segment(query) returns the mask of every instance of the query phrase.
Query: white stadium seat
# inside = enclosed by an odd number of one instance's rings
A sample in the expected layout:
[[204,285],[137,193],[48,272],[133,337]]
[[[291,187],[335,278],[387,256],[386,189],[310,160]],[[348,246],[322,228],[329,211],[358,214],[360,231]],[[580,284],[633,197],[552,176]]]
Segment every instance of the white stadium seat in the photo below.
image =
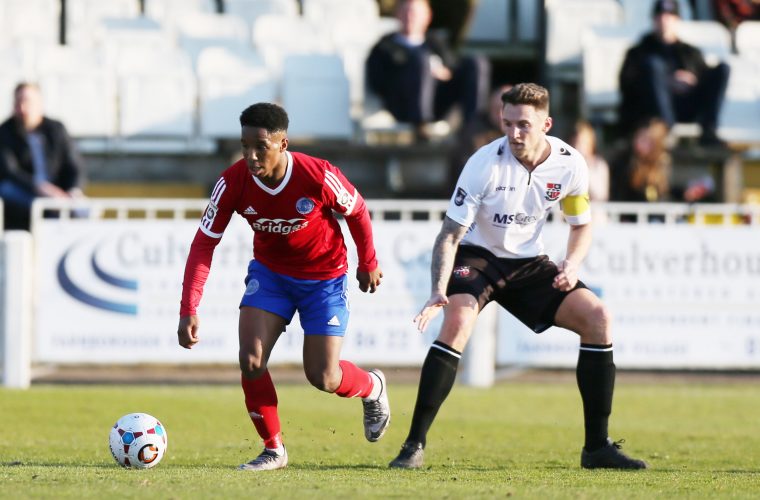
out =
[[315,139],[328,139],[349,140],[353,134],[353,125],[350,114],[349,86],[341,58],[336,55],[325,54],[321,55],[310,54],[308,55],[290,55],[285,58],[283,65],[282,90],[282,103],[290,116],[289,136],[294,139],[310,140]]
[[730,33],[726,27],[717,21],[683,21],[679,23],[678,35],[679,39],[696,47],[701,50],[708,64],[713,65],[725,60],[731,55],[731,37]]
[[376,0],[352,0],[347,2],[346,0],[303,0],[303,16],[313,22],[321,24],[325,26],[333,26],[342,22],[350,20],[361,22],[374,22],[380,15],[379,10],[379,6]]
[[735,34],[735,43],[738,54],[753,61],[760,63],[760,21],[744,21],[738,25]]
[[197,70],[199,83],[199,121],[201,137],[234,138],[240,135],[239,115],[244,108],[256,102],[272,102],[276,100],[277,84],[271,76],[262,58],[252,50],[234,50],[227,47],[211,47],[202,51],[198,60]]
[[278,77],[281,73],[283,61],[289,54],[325,54],[334,52],[329,32],[322,32],[318,26],[301,17],[295,17],[273,14],[263,14],[256,19],[253,26],[253,43],[258,52],[264,56],[268,67],[272,69]]
[[187,53],[178,50],[161,51],[138,49],[122,51],[117,68],[119,96],[119,131],[121,136],[180,137],[189,137],[195,133],[195,109],[197,90],[195,76]]
[[190,54],[193,64],[197,64],[197,58],[201,51],[207,47],[214,46],[221,46],[251,48],[251,43],[249,27],[243,19],[235,15],[210,13],[191,12],[178,19],[176,27],[179,45]]
[[166,28],[173,31],[176,21],[183,16],[189,13],[212,13],[216,12],[216,4],[215,0],[147,0],[145,3],[145,16],[155,20],[161,23]]
[[721,111],[718,133],[720,137],[729,142],[760,144],[760,66],[755,62],[740,56],[735,56],[728,59],[731,68],[731,72],[724,102]]
[[138,18],[140,14],[138,1],[133,0],[66,0],[66,44],[92,46],[99,42],[94,36],[99,28],[101,21],[106,18]]
[[298,0],[225,0],[224,4],[226,13],[240,17],[244,19],[249,27],[253,27],[257,19],[261,16],[270,14],[274,15],[294,18],[299,16],[299,11]]
[[623,9],[616,0],[546,0],[547,19],[546,61],[549,66],[575,68],[580,69],[582,47],[581,40],[582,34],[585,28],[593,26],[605,25],[620,26],[623,21]]
[[601,120],[609,123],[616,120],[617,110],[620,101],[619,84],[619,74],[627,51],[638,39],[640,35],[637,29],[606,26],[587,28],[583,34],[583,58],[581,90],[582,98],[582,107],[585,117],[591,120]]
[[2,0],[0,10],[0,40],[5,40],[0,45],[12,45],[20,41],[33,41],[45,44],[53,44],[58,43],[60,31],[59,27],[60,7],[60,0]]
[[117,103],[116,80],[112,68],[107,67],[103,50],[56,45],[40,48],[35,61],[36,70],[45,102],[45,108],[47,114],[64,122],[70,134],[77,137],[111,137],[117,134]]

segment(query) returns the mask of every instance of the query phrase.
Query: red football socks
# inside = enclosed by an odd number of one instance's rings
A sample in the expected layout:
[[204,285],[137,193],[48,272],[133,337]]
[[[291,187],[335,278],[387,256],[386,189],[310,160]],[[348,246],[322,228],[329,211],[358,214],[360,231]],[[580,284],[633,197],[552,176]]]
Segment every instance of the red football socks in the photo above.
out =
[[266,448],[273,449],[278,449],[282,445],[280,420],[277,411],[278,401],[276,391],[268,369],[262,376],[256,379],[249,379],[241,376],[241,383],[245,397],[245,404],[256,430],[263,440]]
[[361,369],[349,361],[341,360],[339,364],[342,371],[342,377],[341,384],[335,392],[337,396],[350,398],[357,397],[365,398],[369,396],[373,387],[373,382],[372,377],[368,372]]

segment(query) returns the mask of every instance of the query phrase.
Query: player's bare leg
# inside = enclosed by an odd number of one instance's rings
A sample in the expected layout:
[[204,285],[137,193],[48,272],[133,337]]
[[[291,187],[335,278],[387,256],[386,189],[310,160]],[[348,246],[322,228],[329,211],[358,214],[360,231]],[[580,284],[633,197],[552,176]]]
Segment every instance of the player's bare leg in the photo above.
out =
[[241,372],[241,383],[245,396],[245,403],[251,419],[258,433],[264,442],[264,450],[255,458],[249,462],[240,466],[241,470],[255,471],[279,469],[285,467],[288,461],[287,453],[281,439],[281,428],[277,408],[277,394],[267,367],[270,354],[285,325],[285,320],[278,315],[252,307],[241,307],[239,325],[239,361]]
[[608,436],[608,421],[611,413],[615,378],[615,368],[613,357],[610,313],[599,298],[587,289],[577,289],[567,295],[558,309],[555,318],[556,325],[578,333],[580,337],[580,348],[576,373],[578,386],[582,397],[584,413],[585,441],[581,456],[581,466],[587,468],[643,469],[647,467],[646,462],[626,456],[620,449],[620,442],[613,442]]
[[461,354],[471,336],[479,310],[477,300],[469,294],[457,294],[449,297],[449,304],[445,307],[443,324],[437,339],[430,348],[422,367],[417,397],[409,433],[398,455],[388,466],[395,468],[418,468],[423,465],[426,436],[438,411],[448,395],[454,383]]
[[368,372],[345,360],[339,359],[343,339],[339,336],[315,335],[305,335],[304,340],[303,358],[306,377],[312,385],[320,390],[348,398],[357,397],[362,398],[363,408],[363,425],[366,439],[372,442],[379,440],[384,434],[390,422],[390,407],[385,376],[379,369],[373,369]]

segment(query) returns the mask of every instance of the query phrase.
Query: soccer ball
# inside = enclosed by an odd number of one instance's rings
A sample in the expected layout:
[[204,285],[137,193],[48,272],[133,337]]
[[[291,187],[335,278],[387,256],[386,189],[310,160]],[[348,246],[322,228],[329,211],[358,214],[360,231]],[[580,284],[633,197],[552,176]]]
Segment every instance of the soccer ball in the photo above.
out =
[[120,418],[114,425],[110,432],[109,442],[112,455],[117,462],[124,467],[145,469],[154,467],[160,462],[166,452],[168,440],[165,428],[155,417],[144,413],[131,413]]

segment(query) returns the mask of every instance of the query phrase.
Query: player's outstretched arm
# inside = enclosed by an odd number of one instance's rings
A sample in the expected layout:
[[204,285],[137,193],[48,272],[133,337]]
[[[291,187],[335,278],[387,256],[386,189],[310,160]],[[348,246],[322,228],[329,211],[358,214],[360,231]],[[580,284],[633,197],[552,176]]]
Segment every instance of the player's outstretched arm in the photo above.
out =
[[192,315],[188,316],[184,316],[180,317],[177,333],[179,345],[187,349],[190,349],[199,342],[198,330],[200,325],[199,319],[197,315]]
[[446,291],[450,276],[453,269],[455,256],[459,243],[466,233],[467,227],[463,226],[447,216],[444,220],[443,224],[434,244],[431,265],[431,295],[420,312],[413,320],[420,332],[424,332],[430,322],[448,302]]
[[374,293],[380,285],[382,281],[383,275],[381,268],[378,266],[372,271],[361,271],[357,268],[356,277],[359,283],[359,287],[362,292],[367,292]]

